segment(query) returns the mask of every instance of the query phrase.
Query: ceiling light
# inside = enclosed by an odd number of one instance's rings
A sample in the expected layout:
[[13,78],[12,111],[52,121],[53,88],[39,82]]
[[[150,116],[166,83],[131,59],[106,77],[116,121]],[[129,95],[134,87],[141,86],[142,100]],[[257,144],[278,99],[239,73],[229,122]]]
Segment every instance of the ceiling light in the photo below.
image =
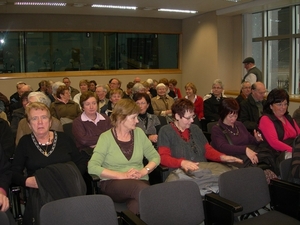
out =
[[117,9],[124,9],[135,10],[138,8],[134,6],[120,6],[108,5],[104,5],[94,4],[90,6],[93,7],[102,8]]
[[232,2],[236,2],[236,3],[242,0],[227,0],[225,1]]
[[87,4],[81,3],[74,3],[73,6],[76,7],[82,7],[86,5]]
[[14,5],[22,5],[29,6],[27,5],[32,6],[66,6],[66,3],[60,3],[44,2],[15,2]]
[[158,11],[174,12],[183,13],[189,13],[194,14],[199,12],[197,11],[190,10],[186,10],[172,9],[166,9],[160,8],[162,9],[158,9]]

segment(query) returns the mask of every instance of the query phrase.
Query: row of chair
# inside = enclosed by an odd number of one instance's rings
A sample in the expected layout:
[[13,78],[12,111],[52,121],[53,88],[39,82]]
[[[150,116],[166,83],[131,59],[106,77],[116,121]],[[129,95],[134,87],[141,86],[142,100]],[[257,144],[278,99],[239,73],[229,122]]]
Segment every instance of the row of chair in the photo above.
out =
[[[296,224],[300,224],[300,212],[299,208],[300,186],[277,179],[271,180],[271,184],[268,187],[263,170],[254,167],[250,167],[231,171],[221,174],[219,180],[219,194],[214,193],[208,194],[202,199],[197,184],[191,181],[176,181],[158,184],[150,186],[140,192],[140,215],[139,217],[125,209],[121,214],[121,218],[122,224],[143,224],[154,225],[177,224],[199,224],[203,222],[208,225],[217,224],[227,225],[228,224],[287,224],[291,225]],[[68,224],[79,225],[83,224],[90,225],[94,224],[117,225],[118,219],[114,203],[108,196],[102,195],[88,195],[63,199],[51,202],[44,205],[41,210],[41,225],[63,225]],[[255,217],[240,221],[237,219],[242,215],[256,211],[270,203],[271,209],[276,209]]]

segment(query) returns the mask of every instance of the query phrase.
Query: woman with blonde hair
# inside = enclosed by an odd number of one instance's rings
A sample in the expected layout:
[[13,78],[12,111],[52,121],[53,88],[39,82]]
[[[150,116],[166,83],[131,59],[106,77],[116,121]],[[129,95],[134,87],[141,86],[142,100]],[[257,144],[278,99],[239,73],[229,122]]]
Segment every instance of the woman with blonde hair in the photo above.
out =
[[200,120],[204,117],[203,106],[203,98],[200,96],[196,95],[197,91],[197,89],[195,85],[192,83],[190,82],[185,85],[186,94],[185,98],[190,100],[194,104],[194,108],[195,116],[196,114],[199,120]]

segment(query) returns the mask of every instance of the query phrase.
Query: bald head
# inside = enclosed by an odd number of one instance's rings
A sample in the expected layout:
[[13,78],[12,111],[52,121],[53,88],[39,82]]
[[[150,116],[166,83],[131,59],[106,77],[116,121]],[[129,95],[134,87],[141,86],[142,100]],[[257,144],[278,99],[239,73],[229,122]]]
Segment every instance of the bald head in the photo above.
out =
[[266,91],[265,85],[261,82],[255,82],[252,86],[252,88],[251,86],[252,92],[251,90],[253,98],[257,101],[262,101],[264,99]]

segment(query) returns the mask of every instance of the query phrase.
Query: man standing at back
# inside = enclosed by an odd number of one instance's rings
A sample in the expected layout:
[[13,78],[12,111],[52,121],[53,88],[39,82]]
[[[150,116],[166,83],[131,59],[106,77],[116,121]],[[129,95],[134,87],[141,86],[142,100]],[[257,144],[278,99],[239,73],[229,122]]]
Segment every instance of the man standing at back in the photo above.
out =
[[240,114],[238,119],[244,124],[249,131],[253,132],[254,129],[257,129],[258,125],[258,121],[262,114],[263,110],[263,106],[265,102],[264,98],[265,96],[266,90],[265,85],[261,82],[255,82],[251,87],[251,93],[248,97],[248,98],[242,101],[241,104]]
[[256,82],[263,82],[262,76],[262,72],[257,68],[255,64],[255,60],[251,57],[248,57],[243,60],[244,67],[247,71],[247,73],[244,77],[242,81],[242,82],[247,81],[248,81],[252,84],[254,84]]

